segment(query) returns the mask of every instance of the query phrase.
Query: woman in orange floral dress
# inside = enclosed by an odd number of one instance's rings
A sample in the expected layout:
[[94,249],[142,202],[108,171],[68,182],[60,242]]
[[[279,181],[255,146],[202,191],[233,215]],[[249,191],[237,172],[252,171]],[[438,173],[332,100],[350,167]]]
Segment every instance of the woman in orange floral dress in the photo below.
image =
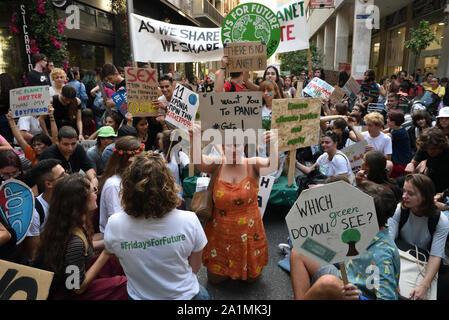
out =
[[[235,145],[223,146],[224,156],[224,162],[219,169],[213,191],[214,209],[213,216],[205,223],[205,232],[209,242],[203,250],[202,260],[208,271],[208,280],[212,283],[219,283],[229,278],[245,280],[250,282],[255,280],[261,273],[263,268],[268,262],[268,252],[266,236],[258,204],[258,183],[261,170],[267,169],[263,174],[270,173],[278,168],[274,159],[278,159],[277,146],[273,148],[269,158],[262,158],[258,157],[247,159],[243,158],[242,148]],[[212,174],[218,168],[220,160],[202,154],[202,164],[195,167],[200,171]],[[274,135],[268,130],[263,137],[268,146],[271,140],[275,141]],[[190,130],[191,138],[194,133]]]

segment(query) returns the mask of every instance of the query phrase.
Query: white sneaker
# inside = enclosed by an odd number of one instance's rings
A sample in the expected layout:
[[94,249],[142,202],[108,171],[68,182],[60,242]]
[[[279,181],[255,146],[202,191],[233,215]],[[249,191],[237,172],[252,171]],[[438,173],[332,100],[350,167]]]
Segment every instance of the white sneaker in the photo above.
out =
[[278,247],[284,255],[290,252],[291,249],[289,245],[285,243],[280,243],[278,246]]

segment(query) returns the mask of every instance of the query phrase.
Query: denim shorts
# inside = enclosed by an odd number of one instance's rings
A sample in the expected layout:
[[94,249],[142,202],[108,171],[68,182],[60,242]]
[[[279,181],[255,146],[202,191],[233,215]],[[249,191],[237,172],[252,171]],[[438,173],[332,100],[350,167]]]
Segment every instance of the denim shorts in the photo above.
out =
[[207,290],[201,285],[199,285],[199,293],[191,299],[194,300],[210,300],[210,296]]

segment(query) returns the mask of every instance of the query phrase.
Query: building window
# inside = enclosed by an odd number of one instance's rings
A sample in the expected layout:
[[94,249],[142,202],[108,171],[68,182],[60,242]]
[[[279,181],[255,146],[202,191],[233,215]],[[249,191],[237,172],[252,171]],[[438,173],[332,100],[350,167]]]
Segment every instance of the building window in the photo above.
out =
[[388,32],[387,55],[387,74],[389,75],[396,74],[403,69],[403,61],[405,40],[406,30],[405,26],[400,28],[393,29]]
[[86,25],[90,26],[97,27],[96,18],[96,10],[90,7],[84,5],[78,4],[77,5],[79,6],[80,10],[80,23]]
[[0,28],[0,73],[7,73],[13,77],[17,77],[23,70],[23,69],[25,57],[20,55],[18,50],[19,46],[18,42],[20,37],[14,37],[13,32],[8,28]]
[[113,31],[113,24],[112,19],[110,15],[106,13],[98,11],[98,26],[100,29],[109,31]]

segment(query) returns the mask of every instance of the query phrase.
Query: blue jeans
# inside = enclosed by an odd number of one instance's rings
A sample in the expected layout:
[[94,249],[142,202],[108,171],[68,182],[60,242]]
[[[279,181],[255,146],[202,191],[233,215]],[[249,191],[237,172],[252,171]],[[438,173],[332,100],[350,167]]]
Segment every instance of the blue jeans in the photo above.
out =
[[199,293],[191,299],[194,300],[210,300],[210,296],[207,290],[201,285],[199,285]]

